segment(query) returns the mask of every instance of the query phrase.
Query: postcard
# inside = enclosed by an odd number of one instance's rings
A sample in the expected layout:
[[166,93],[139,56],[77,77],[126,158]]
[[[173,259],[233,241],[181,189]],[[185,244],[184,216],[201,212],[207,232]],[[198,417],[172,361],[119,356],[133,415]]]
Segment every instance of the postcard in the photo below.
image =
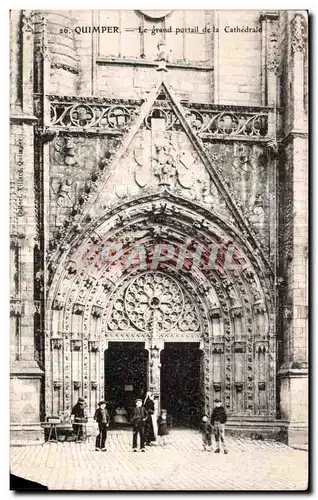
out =
[[10,11],[10,357],[10,457],[11,489],[40,488],[51,490],[161,491],[305,491],[308,487],[308,14],[304,10],[14,10]]

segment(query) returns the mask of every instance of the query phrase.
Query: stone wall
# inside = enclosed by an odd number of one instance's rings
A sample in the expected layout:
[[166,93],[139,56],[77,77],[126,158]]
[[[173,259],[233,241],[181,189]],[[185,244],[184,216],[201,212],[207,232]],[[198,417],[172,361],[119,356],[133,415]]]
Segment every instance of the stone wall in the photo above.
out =
[[307,16],[302,12],[289,12],[284,15],[286,23],[283,30],[283,40],[288,41],[285,45],[282,62],[281,83],[284,89],[282,102],[288,106],[288,114],[285,110],[281,146],[282,150],[281,161],[282,183],[281,181],[282,204],[284,208],[284,214],[281,218],[280,234],[282,245],[280,249],[280,264],[283,278],[280,299],[280,314],[282,334],[283,353],[279,375],[281,382],[280,404],[281,416],[289,422],[287,437],[289,443],[296,444],[307,442],[308,398],[308,163],[307,130],[308,122],[306,89],[308,56],[307,49]]
[[262,61],[261,57],[262,33],[258,32],[245,33],[230,32],[231,29],[242,28],[247,26],[252,27],[258,30],[261,27],[259,11],[216,11],[216,17],[219,29],[219,33],[215,34],[217,49],[214,54],[215,101],[222,104],[251,105],[262,105],[261,86],[261,77]]

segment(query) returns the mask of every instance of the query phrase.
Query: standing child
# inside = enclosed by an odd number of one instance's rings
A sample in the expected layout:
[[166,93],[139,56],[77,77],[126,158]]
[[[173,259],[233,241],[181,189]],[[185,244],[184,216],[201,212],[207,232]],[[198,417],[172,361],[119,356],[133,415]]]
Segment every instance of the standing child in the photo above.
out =
[[158,434],[159,440],[158,444],[162,445],[160,446],[165,446],[167,443],[166,438],[169,434],[167,423],[167,414],[165,410],[162,410],[160,415],[157,420],[158,428]]
[[96,438],[95,445],[95,451],[106,451],[105,445],[107,437],[107,429],[109,425],[110,418],[108,412],[106,408],[106,401],[103,400],[98,403],[99,408],[95,412],[94,419],[98,425],[99,433]]
[[203,450],[206,451],[210,452],[212,448],[211,449],[212,428],[211,424],[208,422],[208,418],[205,414],[202,418],[201,427],[200,425],[200,430],[202,437]]
[[214,429],[214,434],[216,442],[216,449],[214,453],[220,453],[220,440],[221,440],[224,450],[225,455],[228,453],[225,441],[225,424],[227,420],[227,416],[226,412],[219,399],[215,399],[215,406],[212,413],[211,419],[211,423]]

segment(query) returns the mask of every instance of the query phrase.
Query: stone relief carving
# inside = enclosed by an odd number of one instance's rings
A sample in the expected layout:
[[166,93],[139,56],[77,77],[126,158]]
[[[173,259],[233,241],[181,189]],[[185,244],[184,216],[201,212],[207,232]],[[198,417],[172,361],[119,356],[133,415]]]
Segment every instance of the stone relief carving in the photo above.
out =
[[244,144],[238,143],[234,143],[234,159],[233,163],[234,167],[240,169],[244,172],[247,172],[251,170],[256,168],[255,162],[256,160],[256,156],[252,148]]
[[224,344],[222,343],[213,343],[212,346],[212,353],[215,354],[223,354],[224,352]]
[[259,301],[255,303],[253,309],[255,314],[260,314],[258,315],[264,314],[266,313],[266,309],[265,304],[261,301]]
[[195,332],[195,331],[199,330],[200,326],[199,320],[197,316],[196,312],[193,307],[193,305],[188,298],[189,297],[185,297],[184,306],[184,311],[181,318],[179,320],[178,325],[181,331],[191,331]]
[[257,340],[255,349],[257,353],[264,353],[268,352],[268,342],[264,341],[258,341]]
[[73,180],[70,178],[66,178],[65,181],[59,181],[54,178],[51,182],[51,188],[56,197],[56,203],[58,207],[71,207],[73,204],[73,198],[72,194],[73,190]]
[[161,137],[153,141],[154,149],[152,158],[153,162],[153,168],[154,174],[159,180],[159,186],[171,186],[177,175],[177,165],[179,160],[178,156],[178,152],[176,147],[170,135]]
[[79,143],[84,144],[84,137],[78,137],[76,138],[72,136],[64,135],[65,136],[60,136],[56,138],[54,142],[55,152],[54,156],[57,164],[62,165],[73,167],[77,165],[76,154],[76,148]]

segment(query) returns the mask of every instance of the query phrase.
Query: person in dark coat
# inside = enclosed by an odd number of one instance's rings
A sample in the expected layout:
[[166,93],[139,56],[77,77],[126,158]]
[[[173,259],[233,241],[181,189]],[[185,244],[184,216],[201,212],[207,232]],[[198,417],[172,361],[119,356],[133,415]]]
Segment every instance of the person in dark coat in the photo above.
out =
[[96,438],[95,445],[95,451],[106,451],[105,445],[107,437],[107,429],[109,426],[110,419],[109,414],[106,408],[106,401],[103,400],[98,403],[99,408],[95,410],[94,419],[98,425],[99,433]]
[[137,398],[132,418],[133,430],[133,451],[137,453],[137,445],[138,433],[140,437],[140,448],[142,452],[145,452],[144,431],[145,426],[145,422],[147,415],[145,408],[142,405],[142,400]]
[[159,445],[164,446],[168,443],[166,441],[166,436],[170,435],[169,434],[167,422],[167,414],[165,410],[162,410],[160,415],[157,420],[158,428]]
[[149,391],[144,402],[144,407],[146,411],[147,415],[145,423],[145,444],[150,446],[152,442],[156,441],[156,438],[154,428],[153,421],[155,410],[155,406],[152,394]]
[[203,450],[211,451],[211,447],[212,443],[211,441],[212,437],[212,425],[209,423],[207,415],[202,416],[201,426],[200,424],[200,430],[202,437]]
[[219,399],[215,399],[215,406],[212,413],[211,418],[211,425],[213,426],[216,443],[216,449],[214,453],[220,453],[220,440],[221,440],[224,450],[225,455],[228,453],[225,441],[225,424],[227,420],[227,416],[226,412]]
[[74,420],[73,429],[77,437],[78,434],[79,439],[82,440],[84,439],[83,427],[82,425],[78,425],[76,424],[76,420],[78,419],[82,421],[83,420],[87,417],[86,408],[86,406],[84,398],[80,397],[77,402],[72,409],[71,414],[71,416],[74,416]]

